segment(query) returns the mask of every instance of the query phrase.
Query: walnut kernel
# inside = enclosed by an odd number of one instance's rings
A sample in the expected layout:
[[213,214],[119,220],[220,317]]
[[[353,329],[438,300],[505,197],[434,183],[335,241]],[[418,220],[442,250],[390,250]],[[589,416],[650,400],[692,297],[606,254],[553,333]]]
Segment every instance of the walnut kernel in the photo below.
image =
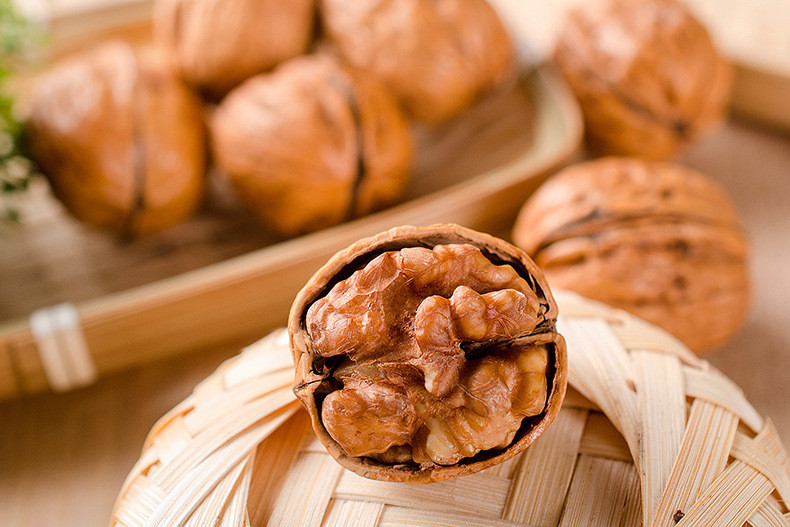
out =
[[506,243],[452,225],[420,229],[403,227],[364,241],[339,254],[316,275],[297,298],[290,318],[297,368],[295,391],[311,412],[316,430],[332,454],[349,468],[370,477],[419,483],[469,473],[514,455],[532,441],[531,435],[553,417],[564,374],[564,344],[554,330],[555,307],[537,269]]

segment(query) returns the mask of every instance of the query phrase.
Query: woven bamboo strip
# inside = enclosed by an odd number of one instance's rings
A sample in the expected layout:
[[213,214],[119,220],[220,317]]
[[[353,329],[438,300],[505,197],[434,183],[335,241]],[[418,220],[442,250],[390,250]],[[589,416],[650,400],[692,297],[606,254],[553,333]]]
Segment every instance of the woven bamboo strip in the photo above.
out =
[[[713,525],[725,527],[735,527],[744,524],[758,508],[761,503],[770,495],[774,488],[767,477],[742,461],[736,460],[727,467],[724,471],[711,485],[703,496],[688,511],[679,523],[679,527],[706,526]],[[765,426],[754,439],[754,447],[775,450],[771,427]]]
[[[561,328],[568,342],[571,390],[556,422],[528,449],[511,461],[474,475],[430,485],[412,486],[368,480],[341,469],[311,432],[307,417],[298,409],[290,390],[288,342],[280,331],[225,364],[155,426],[118,499],[112,525],[128,527],[212,524],[237,527],[249,525],[306,526],[336,525],[437,526],[595,525],[718,526],[790,527],[790,512],[785,504],[790,490],[790,460],[770,422],[757,414],[736,386],[699,358],[673,351],[676,341],[624,313],[560,292]],[[660,490],[658,505],[649,505]]]
[[307,435],[310,428],[309,418],[305,412],[299,412],[290,419],[259,446],[256,451],[254,463],[252,470],[253,474],[249,494],[250,498],[247,507],[252,525],[264,525],[268,522],[273,510],[277,496],[289,471],[295,460],[300,449],[300,443],[298,439]]
[[783,469],[775,454],[772,454],[763,449],[759,448],[754,441],[742,434],[737,434],[733,444],[730,456],[748,465],[768,478],[774,486],[778,494],[785,503],[790,503],[790,477]]
[[703,399],[726,408],[739,417],[754,433],[763,427],[763,419],[745,398],[741,389],[731,381],[716,371],[708,371],[691,368],[684,368],[684,372],[687,396],[699,399]]
[[384,508],[384,504],[372,502],[336,499],[331,502],[326,518],[322,524],[322,527],[345,527],[349,526],[362,527],[377,527]]
[[626,439],[635,458],[640,426],[637,420],[638,412],[633,371],[626,351],[616,338],[609,325],[599,319],[569,319],[562,315],[558,322],[558,329],[565,338],[569,347],[578,351],[569,365],[569,381],[586,397],[596,402]]
[[184,473],[173,481],[166,499],[162,502],[153,516],[146,521],[145,527],[152,527],[164,525],[183,525],[197,507],[214,489],[218,483],[218,478],[222,478],[247,462],[249,456],[261,441],[279,427],[297,409],[291,406],[268,420],[265,425],[256,427],[225,444],[197,463],[184,463],[178,465],[184,468]]
[[781,511],[778,504],[772,503],[768,500],[765,501],[751,517],[747,523],[752,527],[787,527],[790,523],[786,517],[782,515]]
[[[680,361],[676,356],[647,352],[641,350],[632,352],[640,411],[642,416],[640,434],[640,466],[645,474],[642,480],[642,501],[644,524],[649,523],[654,516],[681,444],[685,422],[685,403],[683,378]],[[662,430],[660,434],[650,433],[655,430]]]
[[511,458],[511,459],[496,465],[485,470],[484,473],[499,477],[506,478],[511,478],[513,474],[517,467],[519,459],[517,458]]
[[579,454],[584,454],[592,456],[629,462],[633,460],[632,459],[628,445],[623,438],[604,414],[597,412],[591,412],[588,417],[585,428],[579,448]]
[[249,468],[252,459],[248,458],[241,462],[226,476],[219,483],[206,499],[199,503],[194,512],[190,514],[185,524],[186,527],[200,527],[217,523],[217,511],[221,511],[221,523],[228,523],[232,525],[240,525],[246,515],[246,508],[242,510],[244,514],[240,516],[238,508],[233,508],[233,499],[237,489],[243,489],[245,496],[248,492],[250,475]]
[[494,520],[487,518],[476,518],[472,516],[447,512],[425,511],[401,507],[386,506],[377,527],[499,527],[523,527],[527,524],[507,521],[499,519]]
[[563,407],[578,408],[591,410],[600,412],[600,408],[595,404],[581,394],[571,386],[569,386],[563,403]]
[[632,464],[623,462],[586,456],[580,456],[565,506],[560,526],[575,526],[594,525],[602,527],[629,527],[624,522],[627,516],[636,522],[630,525],[639,525],[640,510],[637,516],[627,510],[639,507],[639,480]]
[[562,511],[562,505],[572,478],[588,414],[587,410],[563,408],[550,428],[525,452],[515,473],[503,516],[507,520],[538,525],[557,525]]
[[367,479],[350,472],[344,471],[335,490],[335,497],[345,499],[362,499],[407,507],[441,511],[450,507],[455,511],[491,517],[500,517],[504,508],[511,480],[484,473],[473,474],[467,477],[454,479],[423,486],[417,486],[400,483],[391,483]]
[[341,468],[328,454],[308,452],[300,454],[291,468],[275,503],[268,526],[289,526],[298,525],[306,527],[320,526],[324,516],[324,512],[330,501],[336,484],[342,472]]
[[678,511],[686,511],[709,486],[724,469],[735,434],[738,420],[735,416],[722,408],[700,399],[692,404],[687,426],[680,450],[653,522],[654,527],[669,525],[669,522]]

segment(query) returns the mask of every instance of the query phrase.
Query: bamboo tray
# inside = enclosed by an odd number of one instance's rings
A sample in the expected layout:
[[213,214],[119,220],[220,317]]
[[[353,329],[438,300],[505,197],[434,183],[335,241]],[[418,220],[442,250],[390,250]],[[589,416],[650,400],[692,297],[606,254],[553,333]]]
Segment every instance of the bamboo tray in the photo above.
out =
[[[98,376],[163,357],[230,344],[248,344],[283,322],[293,297],[310,275],[334,252],[358,239],[398,225],[452,222],[494,233],[509,231],[518,208],[549,172],[576,151],[581,140],[582,122],[575,101],[549,68],[539,67],[527,71],[513,84],[484,99],[458,119],[438,129],[417,129],[419,152],[407,201],[394,208],[312,235],[288,241],[273,240],[227,197],[220,183],[214,185],[215,200],[194,220],[161,234],[124,246],[106,234],[86,229],[67,216],[40,180],[21,209],[26,221],[22,229],[0,235],[0,318],[8,322],[0,324],[0,400],[50,388],[65,389],[84,384]],[[65,314],[80,325],[50,329],[45,341],[34,337],[28,316],[35,311],[63,302],[76,304],[76,310]],[[76,347],[81,354],[68,355]]]
[[224,364],[155,425],[117,500],[111,523],[115,527],[222,525],[331,526],[549,526],[735,526],[769,527],[790,526],[790,458],[771,424],[753,409],[737,386],[666,333],[623,312],[560,290],[556,295],[560,310],[558,329],[568,341],[570,391],[557,419],[531,447],[515,458],[480,473],[434,484],[413,486],[368,480],[345,470],[330,457],[312,433],[307,415],[291,393],[293,372],[286,331],[278,330]]

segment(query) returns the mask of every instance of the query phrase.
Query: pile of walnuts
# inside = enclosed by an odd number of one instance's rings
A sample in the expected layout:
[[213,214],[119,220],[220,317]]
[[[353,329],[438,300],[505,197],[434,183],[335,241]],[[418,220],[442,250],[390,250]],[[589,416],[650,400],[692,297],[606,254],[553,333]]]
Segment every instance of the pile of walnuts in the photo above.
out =
[[[184,219],[201,204],[209,154],[246,206],[270,230],[286,237],[307,233],[384,208],[400,199],[408,181],[413,156],[410,117],[435,124],[455,117],[514,70],[514,48],[499,19],[485,0],[392,0],[374,1],[316,0],[157,0],[153,8],[157,51],[144,51],[122,43],[110,43],[60,64],[42,78],[33,97],[29,127],[31,152],[69,212],[83,221],[133,237],[160,230]],[[205,107],[207,102],[218,104],[213,112]]]

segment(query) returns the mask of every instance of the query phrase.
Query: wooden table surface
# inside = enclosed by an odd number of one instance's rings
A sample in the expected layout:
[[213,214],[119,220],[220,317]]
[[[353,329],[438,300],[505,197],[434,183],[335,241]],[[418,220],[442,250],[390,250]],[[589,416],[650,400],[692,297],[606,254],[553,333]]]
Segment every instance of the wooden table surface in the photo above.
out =
[[[139,454],[145,436],[155,420],[190,393],[192,387],[238,349],[224,349],[157,364],[105,378],[95,385],[69,394],[46,394],[0,404],[0,526],[106,526],[116,493]],[[732,193],[742,213],[753,244],[752,272],[756,297],[745,329],[729,344],[708,358],[742,387],[757,410],[773,419],[784,441],[790,445],[790,274],[786,261],[790,251],[790,136],[781,136],[741,123],[731,124],[681,156],[681,162],[713,175]]]

